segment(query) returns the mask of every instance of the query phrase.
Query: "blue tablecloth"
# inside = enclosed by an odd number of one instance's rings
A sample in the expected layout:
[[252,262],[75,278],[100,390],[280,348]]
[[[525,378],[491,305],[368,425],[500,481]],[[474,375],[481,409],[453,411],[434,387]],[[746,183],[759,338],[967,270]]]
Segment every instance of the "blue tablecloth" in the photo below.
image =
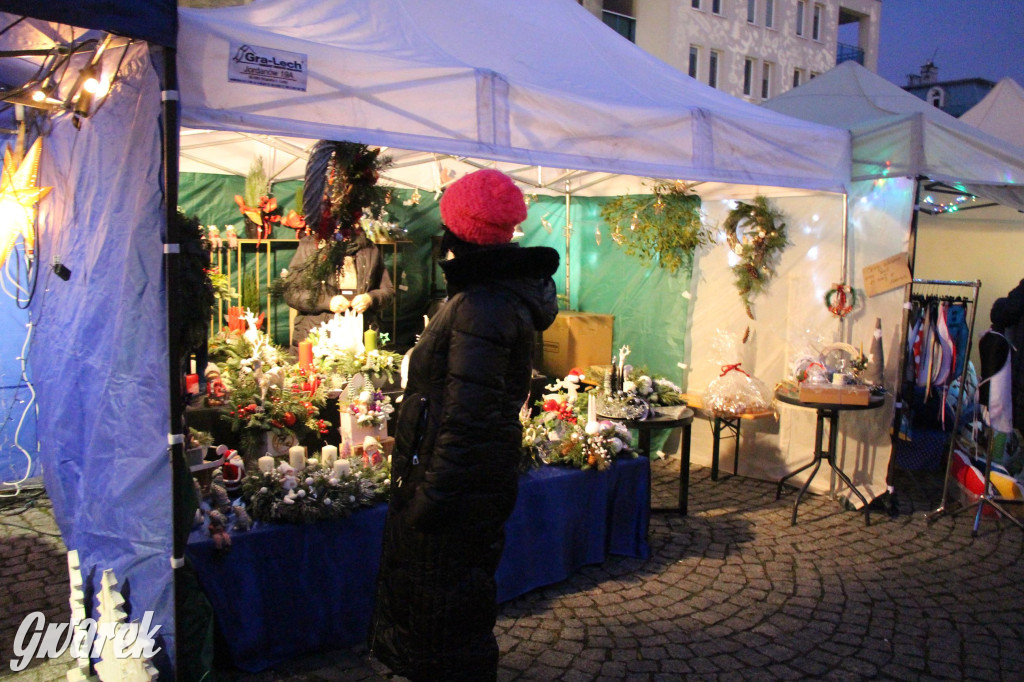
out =
[[[231,664],[254,673],[305,653],[353,645],[364,640],[369,630],[386,506],[379,505],[340,520],[306,525],[258,524],[248,533],[233,533],[231,552],[218,553],[203,530],[191,534],[186,552],[213,607],[218,631]],[[559,467],[547,467],[522,475],[517,503],[506,527],[506,547],[496,575],[499,601],[505,601],[531,590],[564,580],[582,565],[601,563],[609,553],[646,559],[649,554],[647,539],[650,497],[649,459],[619,460],[608,472],[581,471]]]

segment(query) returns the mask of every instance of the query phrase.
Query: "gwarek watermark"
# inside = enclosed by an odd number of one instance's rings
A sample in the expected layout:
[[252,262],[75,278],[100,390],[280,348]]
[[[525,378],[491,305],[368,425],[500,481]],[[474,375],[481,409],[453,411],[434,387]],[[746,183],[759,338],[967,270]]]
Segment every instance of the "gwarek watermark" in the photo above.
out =
[[14,658],[10,663],[11,670],[17,672],[25,669],[32,659],[56,659],[69,650],[74,658],[99,658],[103,655],[105,646],[111,644],[115,658],[151,658],[161,650],[155,643],[155,637],[161,626],[152,626],[153,611],[146,611],[140,623],[98,623],[92,618],[80,619],[72,618],[70,622],[47,623],[43,613],[37,611],[29,614],[24,618],[16,634],[13,645]]

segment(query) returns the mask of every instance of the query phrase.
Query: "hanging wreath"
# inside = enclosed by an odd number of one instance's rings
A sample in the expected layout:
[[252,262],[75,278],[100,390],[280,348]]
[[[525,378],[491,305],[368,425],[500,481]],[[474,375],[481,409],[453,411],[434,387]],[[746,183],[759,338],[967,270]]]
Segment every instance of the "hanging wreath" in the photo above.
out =
[[713,233],[703,225],[700,196],[690,192],[690,186],[681,182],[655,184],[650,195],[621,196],[604,205],[601,210],[602,217],[610,227],[612,238],[627,255],[636,256],[648,263],[658,257],[660,266],[674,273],[684,264],[691,264],[695,249],[713,243]]
[[728,214],[723,227],[730,250],[740,259],[732,268],[736,286],[750,318],[755,319],[751,307],[753,297],[765,291],[769,283],[776,273],[776,265],[783,250],[789,244],[782,213],[770,206],[765,196],[756,196],[752,204],[740,203]]
[[831,289],[826,293],[824,298],[826,306],[830,312],[838,317],[843,318],[853,310],[856,304],[856,292],[853,287],[842,283],[834,283]]
[[297,233],[311,235],[318,240],[319,249],[316,256],[290,275],[287,281],[279,280],[271,287],[272,293],[280,294],[286,286],[296,285],[307,291],[311,302],[316,300],[323,282],[330,280],[348,255],[352,255],[368,241],[360,226],[360,219],[365,216],[378,218],[390,197],[389,189],[377,185],[380,172],[390,165],[390,158],[380,156],[380,151],[354,142],[321,140],[316,143],[309,155],[302,192],[303,213],[301,227],[293,227]]

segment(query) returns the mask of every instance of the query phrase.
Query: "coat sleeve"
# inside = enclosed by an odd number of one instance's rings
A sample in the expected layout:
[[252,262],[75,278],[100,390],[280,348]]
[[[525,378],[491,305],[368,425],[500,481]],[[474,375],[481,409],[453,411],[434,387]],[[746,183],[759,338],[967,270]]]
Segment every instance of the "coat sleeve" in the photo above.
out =
[[366,293],[370,296],[373,302],[373,308],[378,311],[384,310],[392,302],[394,295],[394,288],[390,276],[380,252],[379,247],[374,246],[374,252],[370,258],[371,270]]
[[[508,402],[506,380],[516,336],[516,312],[510,305],[508,310],[495,306],[492,298],[477,299],[469,298],[460,301],[451,327],[443,403],[438,430],[423,484],[418,488],[411,504],[410,515],[412,526],[423,533],[442,532],[488,505],[488,499],[502,475],[515,475],[514,464],[505,472],[502,463],[509,460],[501,454],[511,446],[498,434],[519,424],[503,424],[502,407]],[[518,452],[518,440],[514,436],[510,441],[513,452]]]
[[311,264],[311,259],[315,258],[318,252],[315,241],[310,238],[305,238],[300,241],[297,249],[289,265],[288,274],[284,279],[283,298],[287,304],[301,313],[311,315],[330,311],[330,301],[336,292],[335,288],[327,284],[320,284],[315,291],[310,291],[303,281],[303,273]]

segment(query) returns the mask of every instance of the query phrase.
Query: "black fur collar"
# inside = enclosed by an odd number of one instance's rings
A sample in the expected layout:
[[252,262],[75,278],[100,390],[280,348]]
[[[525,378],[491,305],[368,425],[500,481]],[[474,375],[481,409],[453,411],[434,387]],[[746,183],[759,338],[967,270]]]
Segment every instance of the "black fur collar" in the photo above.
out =
[[441,263],[449,287],[458,290],[477,282],[492,280],[531,279],[551,277],[557,270],[560,258],[557,251],[548,247],[520,247],[516,244],[508,244],[474,251]]

